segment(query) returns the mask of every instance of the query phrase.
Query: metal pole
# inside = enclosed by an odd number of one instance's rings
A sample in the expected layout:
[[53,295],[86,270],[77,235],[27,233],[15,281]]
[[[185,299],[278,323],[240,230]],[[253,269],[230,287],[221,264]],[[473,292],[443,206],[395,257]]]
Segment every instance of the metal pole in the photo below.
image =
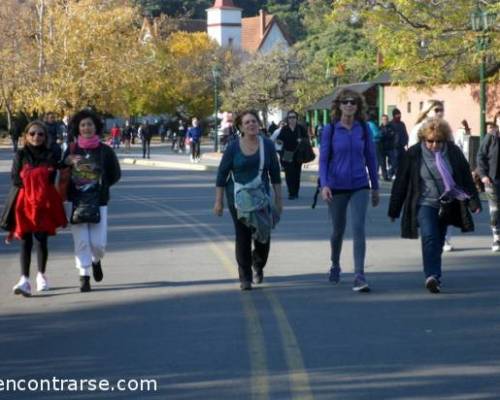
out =
[[486,133],[486,128],[485,124],[486,120],[486,87],[485,74],[486,76],[485,58],[483,54],[481,61],[480,68],[480,137],[483,138]]
[[217,121],[218,115],[218,79],[219,78],[215,77],[214,94],[215,98],[214,99],[215,112],[214,121],[214,152],[218,153],[218,119]]

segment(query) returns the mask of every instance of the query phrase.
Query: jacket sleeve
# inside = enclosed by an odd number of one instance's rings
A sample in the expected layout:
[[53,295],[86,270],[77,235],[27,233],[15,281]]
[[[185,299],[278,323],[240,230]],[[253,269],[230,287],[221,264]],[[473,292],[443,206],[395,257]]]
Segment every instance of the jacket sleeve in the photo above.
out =
[[378,173],[378,168],[376,154],[375,145],[373,139],[373,133],[369,125],[366,125],[367,132],[367,136],[364,151],[365,158],[370,178],[371,186],[371,190],[379,190]]
[[481,143],[477,156],[477,162],[480,178],[489,177],[489,158],[488,160],[489,154],[489,149],[491,145],[493,138],[492,134],[487,134]]
[[396,178],[392,187],[389,205],[388,216],[391,218],[399,218],[408,190],[411,178],[411,168],[417,168],[417,165],[413,165],[411,157],[410,152],[406,152],[402,158],[402,162],[397,172]]
[[221,161],[218,168],[216,182],[216,187],[225,187],[230,173],[232,169],[232,165],[234,156],[235,147],[234,143],[238,143],[237,141],[233,141],[231,145],[224,151]]
[[272,184],[281,184],[281,181],[280,166],[275,148],[273,143],[269,141],[268,152],[270,159],[270,166],[269,171],[270,179]]
[[108,147],[105,148],[106,152],[105,156],[106,158],[106,165],[107,181],[110,187],[119,181],[121,177],[121,170],[119,162],[117,157],[113,150]]
[[13,186],[15,186],[19,188],[23,187],[22,178],[21,180],[20,174],[22,167],[22,154],[20,149],[15,155],[13,161],[11,171],[11,178]]
[[463,178],[464,185],[464,189],[467,194],[471,196],[468,204],[470,209],[473,211],[480,210],[482,209],[481,203],[478,192],[473,180],[471,171],[470,166],[464,155],[457,145],[455,145],[457,156],[459,163],[460,169],[459,173]]
[[319,164],[320,186],[323,187],[327,186],[328,182],[328,172],[329,162],[331,158],[330,154],[332,150],[333,124],[329,124],[325,126],[322,134],[321,141],[320,151]]

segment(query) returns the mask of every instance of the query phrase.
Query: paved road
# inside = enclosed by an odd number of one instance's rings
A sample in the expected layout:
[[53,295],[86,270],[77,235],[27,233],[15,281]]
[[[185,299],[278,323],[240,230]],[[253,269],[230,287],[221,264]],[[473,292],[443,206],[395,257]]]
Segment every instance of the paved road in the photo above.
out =
[[[105,278],[88,294],[79,294],[77,272],[73,265],[71,236],[67,230],[50,240],[48,275],[53,291],[27,299],[11,295],[11,288],[18,277],[18,245],[0,245],[0,379],[12,378],[110,379],[157,379],[157,392],[78,392],[70,395],[78,399],[226,399],[453,400],[500,399],[500,265],[498,255],[491,254],[486,212],[478,218],[476,234],[454,236],[457,251],[445,256],[444,293],[432,296],[423,289],[418,242],[398,239],[398,224],[390,224],[386,217],[388,195],[385,187],[380,208],[369,210],[367,273],[374,292],[367,294],[352,293],[352,247],[348,230],[342,261],[346,273],[341,284],[335,287],[326,282],[329,255],[327,214],[324,205],[311,211],[312,182],[305,185],[299,202],[287,202],[283,220],[274,233],[265,284],[252,292],[240,293],[237,282],[230,217],[216,218],[210,214],[213,198],[213,172],[177,171],[125,166],[122,182],[113,190],[110,211],[109,251],[103,263]],[[69,393],[18,393],[0,394],[5,399],[67,399]],[[0,202],[4,199],[8,184],[8,151],[0,151]]]

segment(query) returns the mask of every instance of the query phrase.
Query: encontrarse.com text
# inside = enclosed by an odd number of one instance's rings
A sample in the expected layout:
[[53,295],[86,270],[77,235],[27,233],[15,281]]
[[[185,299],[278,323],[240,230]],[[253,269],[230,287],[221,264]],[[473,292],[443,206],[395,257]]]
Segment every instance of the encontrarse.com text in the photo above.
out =
[[106,392],[114,391],[123,392],[129,391],[134,392],[149,392],[158,390],[157,380],[153,379],[120,379],[115,382],[105,379],[66,379],[53,377],[45,379],[4,379],[0,378],[0,392],[97,392],[97,391]]

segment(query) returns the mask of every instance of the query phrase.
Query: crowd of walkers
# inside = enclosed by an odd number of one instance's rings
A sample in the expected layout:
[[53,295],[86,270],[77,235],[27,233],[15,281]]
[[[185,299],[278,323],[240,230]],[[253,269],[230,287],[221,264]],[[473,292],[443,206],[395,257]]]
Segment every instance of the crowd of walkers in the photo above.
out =
[[[365,273],[366,235],[366,214],[369,203],[376,208],[379,203],[379,167],[384,180],[393,181],[388,212],[389,221],[394,221],[401,217],[401,238],[420,239],[425,288],[432,293],[440,293],[442,278],[442,254],[446,249],[447,228],[454,226],[464,232],[474,231],[473,214],[481,211],[478,189],[461,143],[456,143],[451,128],[444,118],[444,106],[442,102],[432,100],[428,109],[423,112],[416,128],[409,135],[398,108],[392,111],[392,121],[384,114],[379,127],[372,118],[365,119],[366,105],[363,97],[355,91],[343,90],[332,103],[332,122],[320,127],[319,192],[326,203],[331,224],[329,281],[336,285],[341,279],[340,258],[349,207],[352,227],[354,276],[352,289],[357,292],[369,292],[370,288]],[[283,207],[280,186],[280,163],[284,171],[290,200],[298,197],[303,156],[296,157],[305,142],[309,147],[312,142],[306,130],[297,124],[297,112],[291,111],[269,139],[259,132],[259,117],[254,111],[245,111],[237,118],[237,127],[243,133],[229,144],[222,158],[217,175],[214,213],[219,216],[223,214],[224,191],[235,229],[235,245],[241,290],[250,290],[253,283],[261,283],[264,278],[264,270],[270,249],[271,231],[279,221]],[[495,252],[500,251],[500,221],[498,216],[500,185],[499,149],[500,145],[499,121],[496,119],[488,125],[488,132],[481,144],[477,157],[477,177],[485,189],[488,200],[493,241],[491,249]],[[273,141],[279,156],[279,161],[272,146]],[[468,124],[463,121],[464,130],[468,130]]]
[[[340,92],[332,104],[331,122],[318,129],[320,144],[318,190],[326,204],[331,225],[329,281],[337,285],[342,278],[341,254],[349,208],[353,239],[354,292],[369,292],[370,288],[365,272],[366,240],[366,217],[369,204],[379,206],[379,173],[384,180],[393,181],[387,214],[391,222],[401,217],[401,238],[420,239],[425,287],[432,293],[440,293],[442,278],[442,254],[446,249],[448,229],[451,225],[466,233],[474,230],[473,214],[482,211],[478,188],[485,191],[489,208],[493,252],[500,252],[500,168],[499,157],[500,137],[498,117],[488,124],[488,132],[479,147],[475,182],[460,140],[456,140],[444,116],[444,104],[434,99],[422,114],[409,135],[397,109],[392,110],[392,121],[384,114],[379,126],[373,115],[365,118],[367,109],[363,95],[348,89]],[[35,284],[38,291],[49,290],[46,271],[49,254],[48,238],[69,223],[73,237],[75,264],[80,276],[80,291],[91,291],[90,275],[98,282],[103,279],[102,261],[107,245],[107,208],[110,197],[110,187],[119,181],[121,174],[119,162],[113,149],[102,142],[103,122],[96,114],[83,109],[66,122],[63,129],[54,122],[53,114],[28,124],[22,134],[23,146],[16,149],[11,172],[12,184],[1,219],[1,228],[8,231],[7,241],[20,240],[21,277],[13,289],[14,293],[29,296],[32,292],[29,278],[32,248],[36,250],[38,271]],[[241,290],[252,290],[252,283],[262,283],[271,244],[271,231],[278,224],[282,214],[281,171],[284,171],[289,200],[298,199],[302,165],[314,159],[313,140],[307,129],[298,122],[299,114],[289,110],[285,121],[264,134],[258,113],[248,110],[241,113],[227,132],[223,155],[217,172],[214,215],[223,216],[224,197],[235,228],[235,250]],[[192,162],[199,162],[202,131],[197,118],[193,118],[189,128],[182,121],[178,127],[183,144],[189,141]],[[111,129],[112,146],[116,149],[124,136],[129,143],[134,139],[134,128],[128,124],[122,129],[116,125]],[[143,144],[143,158],[150,158],[151,127],[146,121],[137,130]],[[463,126],[467,133],[468,126],[465,120]],[[59,146],[64,136],[65,146]]]
[[27,125],[22,135],[24,145],[15,152],[11,174],[12,183],[0,221],[1,228],[9,232],[7,242],[16,239],[21,241],[20,259],[21,267],[21,277],[13,288],[13,293],[31,297],[30,273],[31,257],[33,243],[36,249],[38,272],[36,278],[36,291],[45,291],[49,289],[46,271],[49,254],[48,237],[56,234],[57,229],[70,224],[74,244],[75,264],[80,276],[80,291],[87,292],[91,291],[90,274],[92,270],[95,281],[101,281],[103,277],[101,260],[104,256],[107,242],[107,207],[110,197],[110,187],[120,180],[121,173],[119,163],[113,150],[101,142],[103,127],[101,119],[94,112],[83,110],[74,115],[68,124],[69,142],[64,152],[50,132],[50,125],[42,121],[33,121]]

